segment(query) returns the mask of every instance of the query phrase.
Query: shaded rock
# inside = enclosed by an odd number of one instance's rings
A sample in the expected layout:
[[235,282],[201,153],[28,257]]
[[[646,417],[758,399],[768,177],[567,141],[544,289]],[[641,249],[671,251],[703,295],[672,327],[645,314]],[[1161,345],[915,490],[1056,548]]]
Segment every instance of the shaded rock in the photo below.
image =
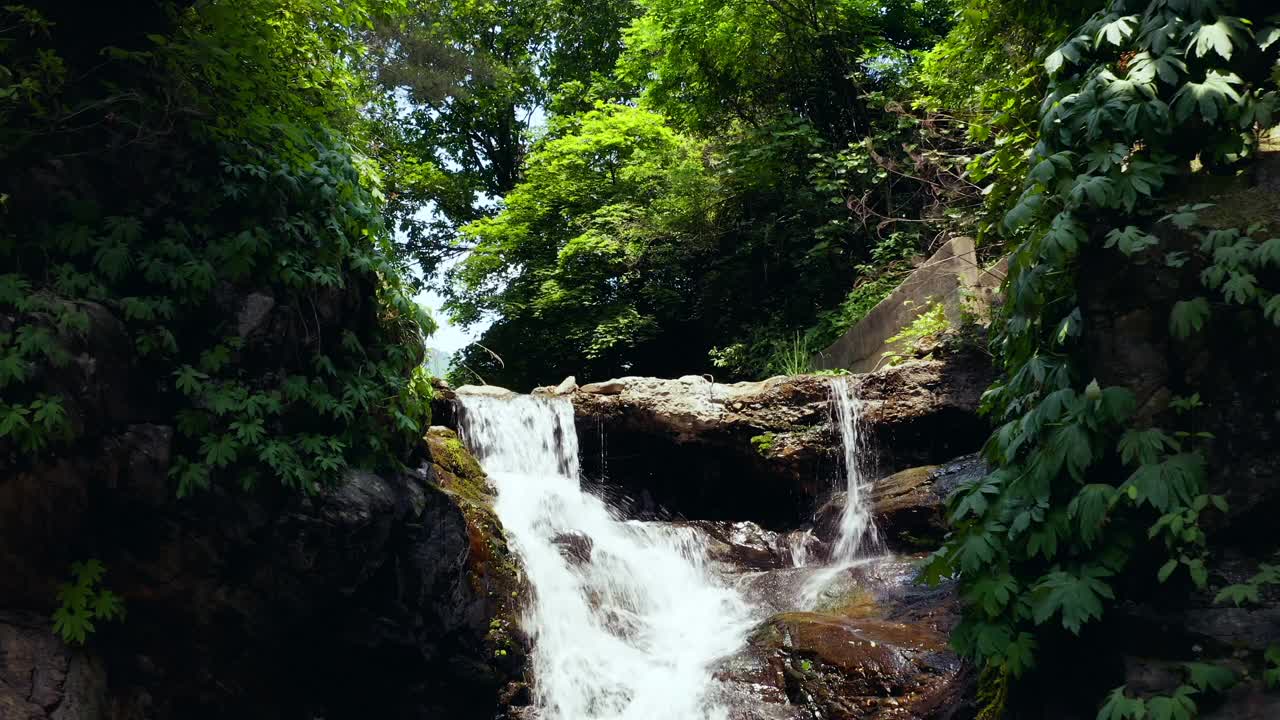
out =
[[944,718],[961,708],[970,690],[969,676],[960,660],[949,650],[946,637],[929,629],[877,618],[850,618],[837,613],[793,612],[772,616],[753,633],[747,650],[726,662],[719,676],[758,687],[758,699],[765,704],[787,704],[808,711],[795,716],[841,719],[884,717],[921,718]]
[[[922,556],[870,558],[842,571],[821,567],[789,568],[746,575],[743,590],[777,611],[753,631],[746,648],[718,664],[715,674],[737,706],[749,709],[733,716],[741,720],[843,718],[909,718],[918,720],[973,717],[976,674],[949,649],[947,637],[958,618],[959,605],[952,585],[930,588],[915,584],[916,566]],[[813,584],[818,582],[817,608],[810,612],[793,612],[801,596],[813,598]]]
[[107,706],[107,681],[105,667],[101,659],[83,650],[71,650],[53,633],[47,618],[28,613],[0,613],[0,717],[10,720],[98,720],[105,717]]
[[[112,707],[112,720],[288,717],[303,712],[335,719],[367,716],[489,718],[497,714],[500,688],[522,676],[525,643],[514,622],[521,585],[477,465],[449,430],[433,430],[423,451],[430,461],[419,470],[390,478],[358,471],[312,497],[270,485],[251,495],[219,486],[180,501],[167,481],[173,431],[165,426],[136,425],[81,445],[81,452],[0,476],[0,608],[16,608],[0,619],[0,717],[47,717],[26,714],[45,677],[62,667],[61,701],[35,704],[67,720],[100,717],[94,707]],[[99,658],[66,653],[42,620],[14,622],[24,608],[45,618],[72,561],[98,557],[108,568],[102,585],[123,597],[129,614],[123,623],[99,623],[91,644],[101,649]]]
[[830,487],[843,483],[839,434],[831,423],[831,382],[852,382],[861,404],[864,435],[868,438],[867,471],[888,470],[941,461],[977,449],[986,438],[989,426],[976,414],[980,398],[992,376],[987,357],[976,351],[966,351],[908,363],[867,375],[833,379],[819,376],[780,376],[757,382],[718,384],[694,375],[679,379],[631,378],[615,381],[610,394],[590,393],[586,386],[573,395],[584,473],[589,481],[620,489],[621,494],[652,499],[657,507],[684,517],[717,520],[751,520],[772,528],[795,527],[810,516]]
[[[869,500],[873,519],[881,539],[892,549],[929,549],[939,546],[947,530],[945,500],[960,485],[976,481],[987,473],[986,463],[977,455],[972,453],[939,466],[925,466],[903,470],[875,481],[871,486]],[[842,492],[835,494],[815,515],[815,525],[822,540],[831,541],[838,535],[839,521],[844,510],[847,494]]]
[[261,327],[275,305],[274,297],[264,293],[254,292],[246,296],[237,315],[237,333],[242,338],[246,338]]

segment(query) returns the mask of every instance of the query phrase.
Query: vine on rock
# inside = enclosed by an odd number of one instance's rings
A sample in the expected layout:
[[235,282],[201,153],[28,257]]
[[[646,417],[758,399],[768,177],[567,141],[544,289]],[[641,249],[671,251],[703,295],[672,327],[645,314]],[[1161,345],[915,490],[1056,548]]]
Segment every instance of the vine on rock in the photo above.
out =
[[[1081,633],[1121,599],[1134,572],[1162,584],[1183,573],[1196,588],[1206,588],[1210,555],[1200,516],[1228,508],[1206,485],[1206,450],[1213,437],[1176,417],[1200,402],[1198,394],[1176,399],[1155,427],[1149,412],[1135,413],[1135,397],[1128,388],[1103,386],[1088,374],[1080,336],[1085,329],[1079,294],[1081,253],[1109,253],[1110,263],[1157,264],[1172,274],[1200,269],[1201,293],[1176,303],[1169,319],[1171,334],[1180,340],[1200,331],[1226,308],[1256,313],[1272,326],[1280,326],[1280,294],[1268,284],[1280,262],[1280,240],[1263,224],[1241,230],[1197,229],[1202,203],[1167,212],[1160,203],[1167,186],[1199,173],[1229,172],[1258,151],[1260,134],[1272,128],[1277,101],[1273,69],[1280,46],[1277,17],[1267,18],[1267,3],[1200,0],[1114,0],[1065,41],[1045,62],[1051,82],[1041,108],[1039,134],[1023,191],[1005,218],[1006,229],[1024,238],[1012,252],[1003,323],[994,342],[1004,373],[983,400],[999,426],[983,450],[994,472],[952,496],[949,515],[955,530],[925,568],[928,579],[958,575],[967,611],[952,640],[961,652],[984,666],[985,716],[999,717],[1010,684],[1036,666],[1038,653]],[[1132,698],[1119,688],[1103,706],[1099,718],[1189,718],[1195,711],[1198,695],[1223,690],[1230,682],[1219,670],[1188,666],[1188,681],[1172,696]],[[1164,549],[1158,569],[1138,547],[1156,540]],[[1183,248],[1172,240],[1178,232],[1192,233],[1199,244]]]

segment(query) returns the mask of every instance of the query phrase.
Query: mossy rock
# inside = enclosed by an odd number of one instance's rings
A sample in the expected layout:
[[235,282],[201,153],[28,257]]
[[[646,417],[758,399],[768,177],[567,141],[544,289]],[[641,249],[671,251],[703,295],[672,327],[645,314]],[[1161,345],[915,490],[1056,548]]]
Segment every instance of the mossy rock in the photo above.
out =
[[458,504],[466,520],[469,543],[468,559],[472,588],[490,603],[490,625],[486,639],[496,665],[513,668],[522,663],[526,653],[526,642],[519,628],[520,604],[526,594],[524,577],[509,546],[501,523],[493,509],[494,495],[484,471],[452,429],[433,425],[424,438],[429,463],[435,483]]
[[[935,709],[957,701],[963,690],[960,684],[961,661],[947,649],[947,637],[924,626],[899,623],[875,617],[851,617],[842,612],[790,612],[772,616],[749,639],[756,652],[763,653],[767,663],[784,679],[786,694],[792,704],[810,709],[816,716],[833,718],[896,717],[926,717]],[[854,612],[861,612],[855,603]]]

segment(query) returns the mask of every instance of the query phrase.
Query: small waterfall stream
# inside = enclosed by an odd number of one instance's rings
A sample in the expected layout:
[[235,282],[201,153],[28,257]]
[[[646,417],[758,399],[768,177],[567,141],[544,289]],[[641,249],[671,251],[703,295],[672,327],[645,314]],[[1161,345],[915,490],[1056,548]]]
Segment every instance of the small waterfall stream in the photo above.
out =
[[523,623],[533,639],[532,669],[535,680],[535,704],[540,720],[716,720],[729,714],[717,701],[711,665],[739,648],[756,618],[739,592],[714,576],[707,567],[702,537],[690,529],[623,520],[612,508],[580,487],[572,405],[567,399],[521,396],[509,399],[463,397],[459,425],[463,438],[491,478],[497,492],[496,510],[523,564],[533,592]]
[[864,547],[873,552],[880,549],[880,541],[871,514],[868,500],[869,484],[864,477],[864,448],[861,435],[861,404],[854,393],[848,378],[838,377],[830,380],[834,420],[841,436],[846,484],[846,500],[841,519],[839,536],[832,553],[833,564],[849,564],[861,557]]

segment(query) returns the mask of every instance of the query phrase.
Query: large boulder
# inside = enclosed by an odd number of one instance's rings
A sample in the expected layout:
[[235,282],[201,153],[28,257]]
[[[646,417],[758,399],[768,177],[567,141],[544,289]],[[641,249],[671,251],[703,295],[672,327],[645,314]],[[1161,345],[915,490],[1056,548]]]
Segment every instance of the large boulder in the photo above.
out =
[[[0,697],[0,717],[39,720],[278,717],[494,718],[506,698],[520,698],[525,642],[516,628],[515,605],[523,594],[518,572],[495,515],[484,475],[450,430],[432,429],[420,447],[418,469],[392,475],[353,471],[312,496],[272,485],[249,493],[219,486],[179,500],[169,479],[174,431],[166,425],[115,422],[91,426],[71,450],[0,472]],[[99,621],[84,650],[71,650],[52,633],[49,619],[73,561],[98,558],[108,569],[100,585],[122,596],[128,616],[121,622]],[[94,371],[78,398],[109,398],[106,388],[93,389]]]
[[[947,635],[956,620],[958,607],[952,587],[924,588],[914,584],[912,564],[917,558],[900,559],[882,558],[836,574],[824,569],[778,571],[782,587],[807,586],[817,579],[827,584],[813,611],[779,611],[754,628],[744,649],[718,664],[715,675],[724,684],[732,706],[752,709],[731,717],[800,720],[819,718],[908,718],[920,720],[973,717],[974,671],[949,649]],[[755,577],[752,589],[771,583]],[[781,602],[794,608],[794,597]]]
[[937,463],[978,448],[990,429],[977,412],[981,396],[993,376],[988,357],[974,349],[961,349],[859,376],[780,376],[757,382],[719,384],[695,375],[672,380],[628,376],[607,382],[608,393],[581,388],[570,396],[575,406],[584,475],[608,487],[611,495],[638,516],[754,521],[773,528],[794,527],[811,517],[819,500],[844,483],[839,430],[832,424],[832,383],[849,383],[860,405],[860,429],[866,442],[863,472],[883,473],[927,463]]
[[[303,706],[332,717],[494,717],[503,687],[520,680],[523,642],[515,628],[513,604],[519,594],[518,575],[496,522],[475,486],[460,489],[453,479],[454,455],[441,459],[433,447],[422,469],[390,478],[356,472],[312,498],[278,491],[243,497],[216,491],[180,502],[169,493],[146,493],[148,479],[130,470],[168,456],[159,445],[170,435],[150,428],[132,428],[137,440],[121,457],[70,469],[61,460],[0,482],[0,538],[7,580],[0,589],[0,607],[25,609],[24,617],[48,617],[71,560],[97,556],[108,568],[102,585],[122,596],[129,614],[123,623],[100,622],[88,645],[102,661],[93,668],[93,690],[116,708],[146,708],[111,716],[122,720],[149,717],[284,717]],[[27,667],[82,666],[48,648],[65,648],[43,625],[29,621],[20,626],[6,620],[0,643],[25,649],[0,651],[0,678],[27,677]],[[80,501],[65,512],[47,512],[46,489]],[[10,682],[1,704],[33,693]],[[86,712],[46,716],[77,720],[102,716]],[[86,694],[78,685],[58,692]],[[79,706],[97,708],[85,696]]]

